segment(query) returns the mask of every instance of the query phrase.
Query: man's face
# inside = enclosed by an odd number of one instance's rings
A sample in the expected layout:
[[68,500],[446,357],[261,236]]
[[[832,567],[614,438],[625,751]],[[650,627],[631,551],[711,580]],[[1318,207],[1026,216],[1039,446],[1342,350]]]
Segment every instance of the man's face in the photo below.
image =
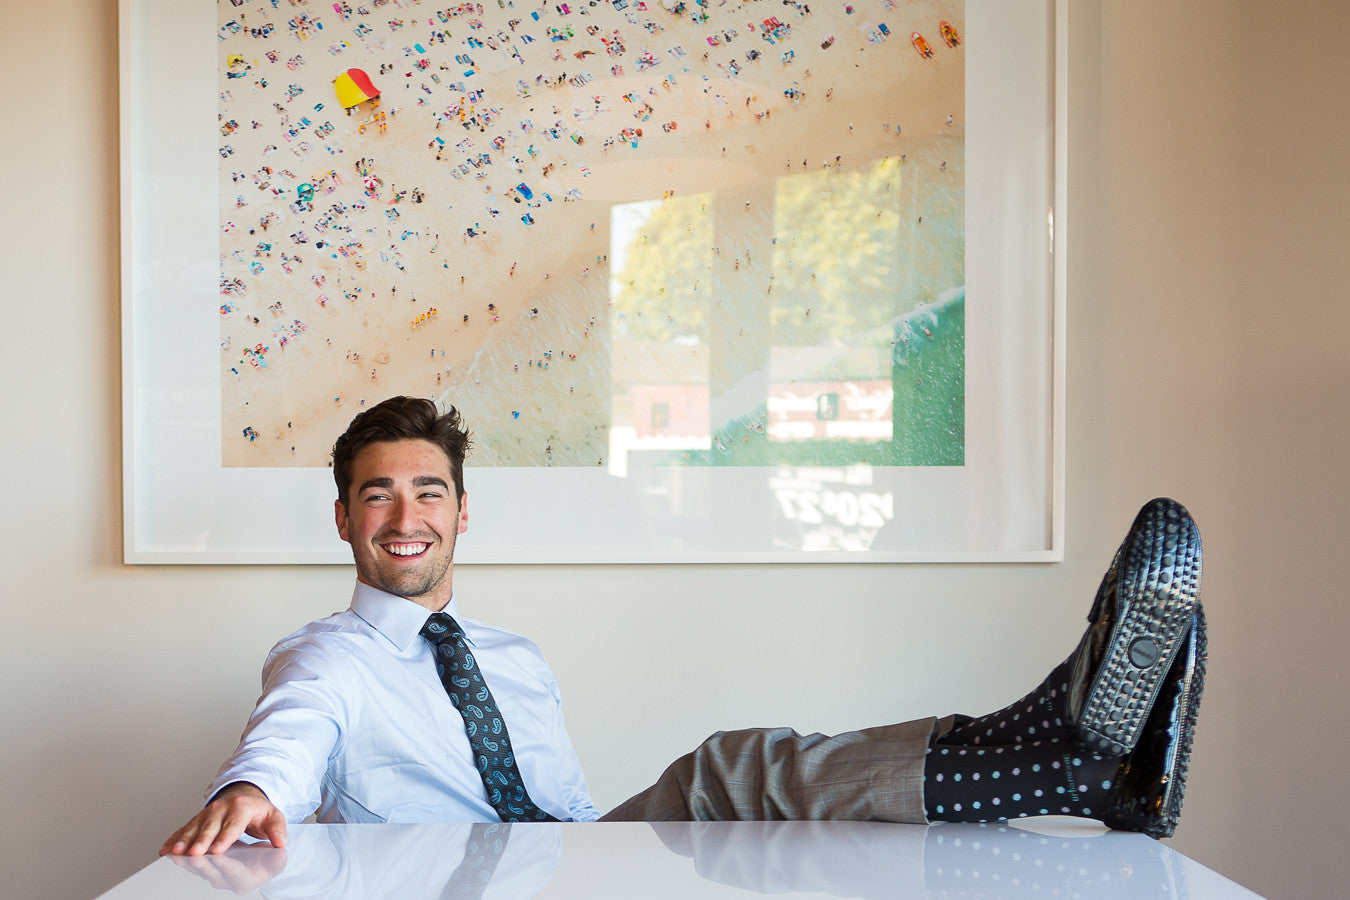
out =
[[360,582],[411,600],[438,612],[451,598],[451,569],[456,536],[467,529],[467,503],[458,502],[448,459],[440,448],[428,441],[414,439],[370,444],[354,458],[347,507],[339,500],[334,507],[339,536],[351,545]]

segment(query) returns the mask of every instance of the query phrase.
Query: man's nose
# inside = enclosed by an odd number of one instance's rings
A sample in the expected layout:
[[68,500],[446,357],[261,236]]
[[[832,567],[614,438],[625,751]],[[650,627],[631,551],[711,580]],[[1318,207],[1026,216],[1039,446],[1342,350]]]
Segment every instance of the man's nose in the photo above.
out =
[[405,533],[418,530],[419,518],[417,514],[416,505],[412,500],[400,499],[395,502],[393,523],[400,532]]

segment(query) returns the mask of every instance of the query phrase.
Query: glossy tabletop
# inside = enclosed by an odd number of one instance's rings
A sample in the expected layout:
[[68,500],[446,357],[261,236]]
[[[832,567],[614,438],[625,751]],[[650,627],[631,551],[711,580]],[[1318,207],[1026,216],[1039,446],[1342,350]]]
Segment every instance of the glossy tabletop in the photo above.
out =
[[104,895],[107,900],[220,897],[245,894],[274,898],[629,898],[730,898],[766,894],[815,897],[1253,898],[1254,894],[1158,842],[1138,834],[1109,831],[1083,820],[1037,819],[1018,826],[996,824],[919,826],[845,822],[711,823],[593,823],[490,825],[292,825],[287,849],[239,844],[219,857],[159,859]]

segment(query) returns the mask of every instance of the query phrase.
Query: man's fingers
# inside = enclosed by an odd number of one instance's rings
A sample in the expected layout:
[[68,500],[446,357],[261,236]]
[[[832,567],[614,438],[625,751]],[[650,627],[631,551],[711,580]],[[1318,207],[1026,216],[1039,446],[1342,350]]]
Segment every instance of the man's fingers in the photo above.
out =
[[174,853],[174,848],[180,840],[180,835],[183,829],[181,829],[168,837],[162,845],[159,851],[160,857]]
[[185,848],[189,840],[189,836],[195,832],[196,817],[169,836],[163,844],[160,850],[160,856],[182,851],[175,851],[175,847]]
[[275,848],[285,848],[287,839],[286,821],[284,815],[275,809],[259,823],[247,830],[251,836],[268,840]]
[[286,840],[285,818],[256,786],[242,782],[230,786],[218,793],[215,799],[168,839],[161,848],[160,855],[177,855],[198,856],[223,853],[244,833],[269,840],[275,847],[284,847]]
[[209,853],[220,853],[229,847],[243,830],[244,825],[240,825],[231,836],[230,818],[217,809],[208,807],[167,840],[160,850],[161,855],[176,855],[199,856]]
[[[229,813],[225,818],[217,832],[209,843],[209,853],[218,854],[222,853],[235,843],[238,838],[254,824],[251,818],[244,812],[232,807]],[[208,843],[200,840],[199,844]]]
[[208,852],[223,852],[224,847],[220,850],[214,850],[214,842],[220,832],[218,828],[212,827],[202,831],[188,846],[186,854],[190,856],[200,856]]
[[219,828],[208,811],[203,811],[167,839],[160,851],[160,855],[202,855]]

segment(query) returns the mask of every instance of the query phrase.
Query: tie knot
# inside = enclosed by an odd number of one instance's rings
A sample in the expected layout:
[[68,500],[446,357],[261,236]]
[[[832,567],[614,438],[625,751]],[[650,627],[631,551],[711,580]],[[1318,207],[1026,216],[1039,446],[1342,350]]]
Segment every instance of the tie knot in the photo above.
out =
[[420,633],[432,643],[438,645],[445,641],[454,639],[462,634],[462,630],[456,621],[449,615],[438,611],[429,616]]

